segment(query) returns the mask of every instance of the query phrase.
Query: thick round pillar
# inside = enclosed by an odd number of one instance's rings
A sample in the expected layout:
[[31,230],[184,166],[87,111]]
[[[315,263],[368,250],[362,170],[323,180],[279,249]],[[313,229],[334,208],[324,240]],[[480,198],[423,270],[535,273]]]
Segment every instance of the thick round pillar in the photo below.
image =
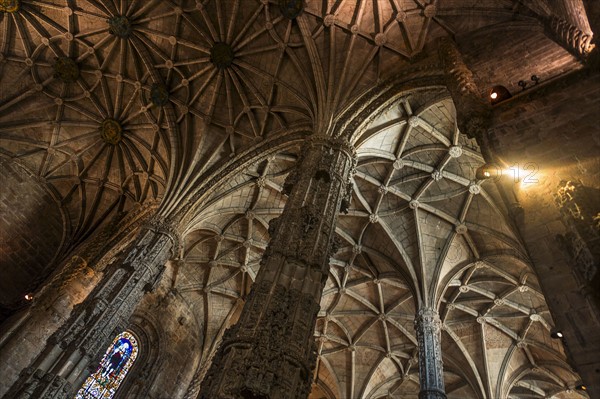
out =
[[295,170],[288,176],[284,188],[289,197],[282,215],[270,223],[271,240],[262,260],[262,265],[237,324],[225,332],[223,341],[201,386],[199,398],[212,399],[306,399],[310,392],[314,367],[317,357],[313,334],[323,288],[329,274],[329,261],[334,249],[335,224],[340,210],[347,206],[349,179],[355,164],[355,153],[347,143],[323,137],[313,137],[308,139]]
[[443,367],[441,345],[441,321],[437,312],[430,308],[424,308],[419,311],[415,320],[415,326],[419,348],[419,365],[420,387],[419,399],[446,399],[443,375]]

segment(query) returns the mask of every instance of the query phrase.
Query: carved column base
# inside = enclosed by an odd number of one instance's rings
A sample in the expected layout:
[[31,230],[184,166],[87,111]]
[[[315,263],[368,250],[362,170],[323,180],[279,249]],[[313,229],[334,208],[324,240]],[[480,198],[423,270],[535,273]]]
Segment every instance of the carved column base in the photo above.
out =
[[[241,399],[262,398],[279,399],[306,398],[310,392],[314,365],[316,358],[316,348],[312,339],[312,326],[320,305],[309,295],[277,285],[274,287],[271,299],[266,305],[263,301],[270,291],[270,284],[263,282],[254,287],[247,303],[248,312],[242,323],[232,327],[225,332],[222,343],[204,380],[199,398],[204,399]],[[254,317],[262,318],[264,322],[257,326]],[[264,308],[256,305],[265,304]]]

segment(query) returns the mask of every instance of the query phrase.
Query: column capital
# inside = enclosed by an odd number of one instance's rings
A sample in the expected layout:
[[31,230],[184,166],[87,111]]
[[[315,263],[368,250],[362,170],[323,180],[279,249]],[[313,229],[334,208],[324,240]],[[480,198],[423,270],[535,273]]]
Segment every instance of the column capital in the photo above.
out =
[[146,229],[154,232],[159,234],[167,236],[171,241],[173,245],[173,257],[176,258],[180,251],[182,245],[182,241],[181,236],[179,232],[176,227],[176,223],[169,219],[165,217],[159,216],[154,216],[142,225],[142,229]]
[[421,308],[417,313],[415,320],[415,326],[421,326],[425,328],[436,328],[439,332],[441,329],[442,323],[438,313],[435,309],[431,308]]
[[325,146],[345,152],[351,159],[355,159],[357,155],[354,147],[346,138],[342,137],[333,137],[325,135],[318,134],[314,134],[307,137],[305,141],[305,148],[309,148],[316,145],[321,145]]

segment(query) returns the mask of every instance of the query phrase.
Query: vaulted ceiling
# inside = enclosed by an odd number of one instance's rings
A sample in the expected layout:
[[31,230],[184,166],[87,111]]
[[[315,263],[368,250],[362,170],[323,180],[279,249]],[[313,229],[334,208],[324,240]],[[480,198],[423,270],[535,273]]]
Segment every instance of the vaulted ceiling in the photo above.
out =
[[[341,215],[336,229],[341,245],[331,262],[330,277],[324,291],[316,331],[319,355],[313,398],[401,398],[418,396],[417,344],[413,324],[415,311],[419,303],[435,304],[442,311],[445,376],[450,398],[539,397],[586,397],[573,389],[579,378],[567,363],[561,344],[550,338],[553,323],[534,272],[506,214],[494,182],[476,180],[475,170],[484,163],[477,144],[457,132],[452,102],[442,88],[405,94],[374,119],[356,143],[359,157],[350,211]],[[213,192],[186,237],[186,248],[175,289],[193,309],[204,333],[203,358],[206,363],[225,328],[236,320],[258,270],[260,260],[268,241],[268,221],[280,214],[286,201],[281,187],[298,154],[298,146],[294,146],[258,161]]]
[[[258,269],[259,260],[268,242],[268,221],[280,213],[286,201],[280,189],[298,154],[301,138],[306,133],[335,134],[336,119],[366,91],[418,63],[437,65],[436,38],[454,37],[477,66],[486,62],[469,40],[517,23],[531,26],[532,37],[558,60],[551,65],[535,61],[494,75],[497,83],[515,86],[518,76],[536,74],[548,78],[578,66],[576,58],[543,34],[542,19],[566,10],[560,1],[454,0],[307,1],[299,15],[270,0],[131,0],[22,0],[14,12],[0,12],[0,152],[3,162],[16,162],[53,199],[62,216],[62,236],[42,258],[31,261],[29,275],[48,273],[47,259],[62,256],[113,217],[153,200],[164,216],[187,214],[185,256],[175,287],[194,311],[204,335],[203,357],[208,359],[223,328],[235,320]],[[535,277],[492,184],[476,182],[473,171],[483,162],[478,146],[456,131],[453,105],[443,87],[400,96],[354,138],[359,156],[351,211],[340,217],[337,232],[343,244],[334,258],[316,331],[320,345],[315,397],[417,397],[413,312],[420,302],[439,306],[443,317],[446,376],[451,397],[543,396],[578,397],[567,392],[578,378],[566,365],[560,344],[547,340],[552,323]],[[225,182],[210,186],[219,171],[238,165],[239,172]],[[505,61],[520,58],[519,48],[507,50]],[[581,13],[567,13],[571,23],[582,25]],[[274,151],[267,157],[251,152],[260,147]]]

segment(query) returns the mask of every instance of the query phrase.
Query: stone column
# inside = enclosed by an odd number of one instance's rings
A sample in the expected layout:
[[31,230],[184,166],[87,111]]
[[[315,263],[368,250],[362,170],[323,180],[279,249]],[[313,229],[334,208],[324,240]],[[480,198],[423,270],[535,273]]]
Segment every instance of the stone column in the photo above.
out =
[[313,334],[323,288],[328,276],[330,256],[333,252],[336,220],[341,208],[345,211],[349,198],[349,178],[355,165],[355,153],[348,143],[314,135],[307,140],[298,164],[286,181],[283,189],[290,195],[281,216],[270,223],[271,240],[261,263],[261,268],[243,309],[238,323],[225,332],[223,341],[201,386],[199,398],[206,399],[306,399],[310,392],[314,367],[317,357]]
[[431,308],[422,308],[418,313],[415,322],[415,326],[419,348],[419,366],[420,388],[419,399],[446,399],[443,375],[443,367],[441,345],[441,321],[437,311]]
[[45,342],[58,327],[67,320],[74,305],[79,303],[91,292],[93,287],[100,279],[98,273],[88,266],[87,260],[80,256],[75,255],[68,260],[59,273],[55,274],[52,278],[39,293],[35,294],[32,306],[17,319],[11,320],[11,324],[4,330],[0,339],[0,373],[3,377],[0,382],[0,395],[4,394],[9,387],[17,380],[20,371],[29,365],[40,353],[42,349],[40,342]]
[[40,398],[49,399],[71,399],[84,380],[97,365],[106,348],[117,334],[125,329],[129,318],[145,292],[153,288],[160,277],[175,241],[171,231],[161,230],[157,222],[143,227],[134,241],[121,253],[122,262],[114,264],[110,269],[105,271],[103,280],[99,283],[85,300],[74,308],[68,320],[49,338],[45,348],[29,367],[25,369],[3,398],[10,399]]

